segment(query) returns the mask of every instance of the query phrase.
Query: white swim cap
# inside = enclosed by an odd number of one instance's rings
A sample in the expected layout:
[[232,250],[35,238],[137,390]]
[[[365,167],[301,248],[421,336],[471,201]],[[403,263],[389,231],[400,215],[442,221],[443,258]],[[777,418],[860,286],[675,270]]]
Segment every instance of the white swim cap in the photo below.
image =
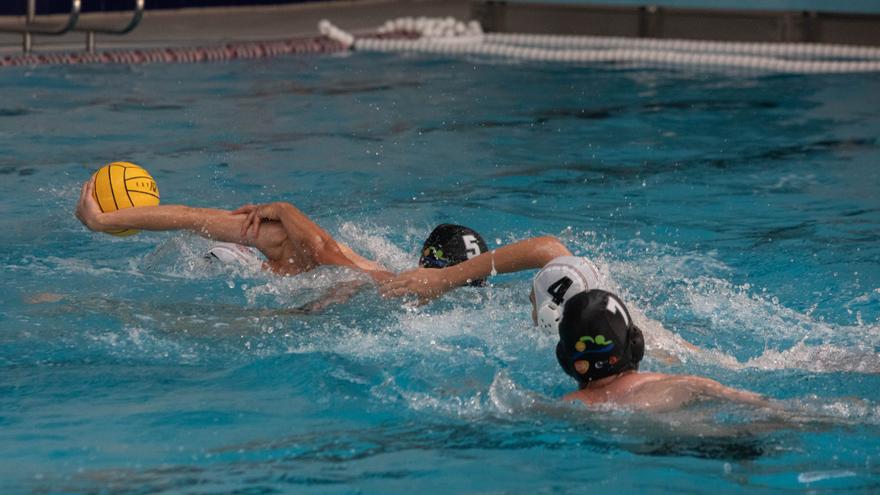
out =
[[599,288],[599,278],[598,271],[594,264],[585,258],[572,256],[563,256],[554,259],[535,275],[533,282],[533,288],[537,313],[537,324],[539,328],[550,333],[558,331],[558,326],[562,313],[564,303],[575,294]]
[[205,258],[211,261],[217,260],[224,263],[231,264],[236,264],[249,267],[262,265],[262,259],[255,249],[238,244],[222,242],[218,242],[213,244],[206,253]]

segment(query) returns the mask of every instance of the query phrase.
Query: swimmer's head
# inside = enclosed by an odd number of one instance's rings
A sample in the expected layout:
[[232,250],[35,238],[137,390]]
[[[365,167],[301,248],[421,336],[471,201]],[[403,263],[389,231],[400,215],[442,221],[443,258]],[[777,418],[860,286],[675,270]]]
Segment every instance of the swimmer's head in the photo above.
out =
[[549,333],[556,333],[561,316],[563,307],[568,298],[578,293],[588,291],[599,287],[599,277],[597,268],[588,260],[582,257],[568,256],[562,256],[554,259],[535,275],[532,286],[532,291],[530,298],[533,306],[532,316],[535,323],[539,328]]
[[[475,231],[465,226],[450,224],[440,224],[432,231],[423,245],[419,261],[419,265],[424,268],[443,268],[455,265],[488,251],[488,247],[482,237]],[[469,285],[483,285],[483,280],[472,281]]]
[[559,340],[556,350],[558,362],[565,372],[577,380],[581,388],[585,387],[593,380],[604,378],[629,370],[637,370],[644,353],[644,341],[642,332],[633,322],[623,302],[614,294],[596,289],[574,295],[565,303],[562,318],[559,324]]
[[205,259],[210,262],[218,262],[230,265],[239,265],[245,267],[250,266],[254,266],[258,267],[262,265],[262,257],[256,249],[239,244],[224,242],[214,242],[205,254]]

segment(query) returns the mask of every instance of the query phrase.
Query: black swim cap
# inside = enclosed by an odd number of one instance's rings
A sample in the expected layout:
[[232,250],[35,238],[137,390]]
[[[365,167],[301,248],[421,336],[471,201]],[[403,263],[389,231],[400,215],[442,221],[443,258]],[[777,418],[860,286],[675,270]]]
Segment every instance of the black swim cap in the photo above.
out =
[[559,326],[559,342],[556,349],[557,358],[564,371],[577,380],[581,388],[586,387],[590,381],[614,375],[630,369],[636,369],[644,354],[644,339],[641,330],[634,324],[623,302],[614,294],[597,289],[574,295],[565,302],[563,313]]
[[[451,224],[441,224],[434,228],[423,245],[419,265],[424,268],[443,268],[455,265],[488,251],[488,247],[482,237],[474,230],[464,226]],[[469,285],[483,285],[485,280],[472,281]]]

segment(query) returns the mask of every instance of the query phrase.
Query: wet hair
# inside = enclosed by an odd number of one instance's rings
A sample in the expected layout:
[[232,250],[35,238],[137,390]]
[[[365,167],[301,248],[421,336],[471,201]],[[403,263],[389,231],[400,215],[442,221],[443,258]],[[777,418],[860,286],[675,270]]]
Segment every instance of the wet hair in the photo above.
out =
[[563,313],[559,326],[559,341],[556,348],[557,360],[564,371],[578,382],[580,387],[584,388],[593,380],[604,378],[629,370],[636,370],[644,355],[644,338],[642,332],[633,322],[624,304],[615,294],[599,289],[596,289],[574,295],[565,302]]
[[[480,234],[468,227],[452,224],[441,224],[434,228],[423,245],[419,261],[419,265],[424,268],[443,268],[455,265],[488,251],[488,247]],[[469,285],[482,286],[485,281],[481,279],[469,282]]]

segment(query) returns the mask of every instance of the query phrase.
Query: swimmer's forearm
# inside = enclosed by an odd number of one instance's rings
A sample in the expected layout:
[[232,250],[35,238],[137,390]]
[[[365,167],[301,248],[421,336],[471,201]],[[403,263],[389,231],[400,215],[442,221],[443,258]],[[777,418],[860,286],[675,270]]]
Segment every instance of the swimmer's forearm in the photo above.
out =
[[361,269],[358,265],[345,254],[340,246],[332,236],[292,204],[284,202],[277,203],[279,219],[288,237],[297,244],[305,247],[310,250],[313,257],[318,264],[329,264]]
[[753,392],[725,387],[727,389],[722,393],[728,400],[760,407],[774,407],[773,403],[765,397],[759,394]]
[[241,242],[240,236],[236,234],[236,230],[243,220],[245,215],[233,215],[225,210],[191,207],[180,205],[159,205],[123,209],[99,215],[96,219],[99,230],[133,229],[155,231],[180,230],[189,230],[210,238],[232,242]]
[[292,204],[283,202],[273,204],[277,209],[279,220],[289,239],[298,245],[309,251],[312,258],[317,265],[338,265],[362,271],[366,273],[376,280],[388,278],[388,274],[381,265],[360,256],[349,247],[340,243],[324,229]]
[[557,238],[550,236],[532,238],[517,242],[480,255],[457,265],[443,269],[444,277],[450,288],[466,284],[470,280],[477,280],[485,278],[492,274],[493,266],[496,273],[510,273],[525,270],[541,268],[554,259],[560,256],[569,256],[572,254]]
[[284,229],[291,240],[309,246],[314,246],[331,241],[335,241],[328,233],[292,204],[285,202],[279,202],[274,204],[278,209],[278,215]]

